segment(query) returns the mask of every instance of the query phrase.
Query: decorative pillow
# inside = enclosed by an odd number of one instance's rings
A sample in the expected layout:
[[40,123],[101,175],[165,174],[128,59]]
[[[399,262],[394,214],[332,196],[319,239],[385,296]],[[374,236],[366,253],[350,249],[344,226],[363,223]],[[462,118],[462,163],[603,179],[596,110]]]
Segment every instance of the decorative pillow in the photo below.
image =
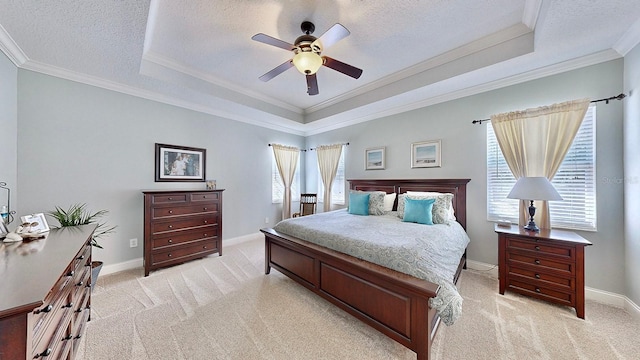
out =
[[428,225],[433,225],[432,214],[432,210],[436,199],[413,199],[408,196],[405,200],[405,207],[404,211],[403,222],[411,222]]
[[366,193],[354,192],[349,192],[349,202],[348,213],[358,215],[365,215],[365,216],[369,215],[369,204],[370,194]]
[[428,192],[419,192],[407,191],[407,196],[414,198],[428,198],[426,199],[433,198],[437,199],[434,204],[433,211],[434,223],[439,224],[449,224],[450,221],[455,221],[456,219],[454,213],[453,203],[452,203],[454,195],[450,193]]
[[386,193],[383,191],[375,191],[373,192],[366,192],[370,195],[369,202],[369,215],[385,215],[385,201],[384,203]]
[[396,198],[396,193],[391,193],[393,194],[385,194],[384,199],[384,210],[385,212],[389,212],[393,210],[393,205]]

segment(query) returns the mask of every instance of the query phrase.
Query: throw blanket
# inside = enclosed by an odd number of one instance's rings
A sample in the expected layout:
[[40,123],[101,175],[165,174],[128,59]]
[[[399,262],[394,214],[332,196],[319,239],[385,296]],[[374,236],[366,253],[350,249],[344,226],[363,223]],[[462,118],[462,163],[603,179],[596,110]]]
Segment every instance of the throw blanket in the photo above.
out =
[[431,307],[435,308],[444,323],[451,326],[462,313],[462,299],[453,283],[453,279],[461,257],[470,239],[460,224],[456,222],[446,225],[426,225],[402,222],[394,212],[379,216],[360,216],[350,214],[344,209],[319,214],[283,220],[274,227],[276,231],[308,241],[364,260],[438,284],[440,288],[436,297],[430,300]]

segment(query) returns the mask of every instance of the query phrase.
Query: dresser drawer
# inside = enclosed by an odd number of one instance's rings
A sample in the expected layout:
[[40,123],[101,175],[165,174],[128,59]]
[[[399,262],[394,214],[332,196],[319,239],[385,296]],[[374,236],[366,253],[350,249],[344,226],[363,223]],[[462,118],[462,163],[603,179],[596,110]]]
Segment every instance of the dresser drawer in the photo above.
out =
[[218,224],[218,217],[216,213],[212,214],[208,214],[190,217],[185,219],[172,219],[165,221],[159,222],[161,221],[151,223],[151,230],[153,235],[174,231],[192,228],[214,225]]
[[154,219],[158,219],[176,216],[190,215],[197,214],[209,213],[218,212],[219,203],[215,202],[205,202],[197,205],[183,206],[157,207],[152,209],[152,216]]
[[68,267],[63,276],[59,278],[54,287],[55,291],[51,291],[45,298],[42,305],[31,312],[32,320],[33,338],[34,342],[45,336],[47,331],[50,331],[60,319],[63,313],[70,301],[72,288],[72,283],[76,272],[71,273]]
[[151,257],[153,265],[180,260],[195,255],[206,253],[212,253],[218,250],[218,240],[201,240],[191,245],[179,247],[175,249],[164,249],[160,251],[156,251],[152,253]]
[[542,256],[534,256],[524,255],[517,253],[512,253],[508,252],[506,255],[506,261],[508,266],[513,267],[524,267],[535,271],[551,273],[567,276],[573,276],[575,271],[574,263],[569,263],[552,260]]
[[510,266],[508,271],[509,279],[520,278],[524,281],[529,281],[536,282],[534,281],[544,282],[557,285],[563,287],[572,288],[574,280],[571,276],[559,276],[548,274],[544,272],[536,271],[531,270],[515,266]]
[[510,290],[529,296],[531,296],[547,300],[552,300],[557,303],[572,306],[573,304],[573,294],[569,292],[560,291],[536,284],[512,280],[508,283],[509,290]]
[[205,227],[201,227],[196,229],[179,231],[167,233],[155,236],[152,240],[152,251],[166,247],[177,246],[190,242],[200,240],[217,238],[220,236],[219,231],[219,227],[216,225],[212,225]]
[[544,243],[544,241],[534,240],[523,240],[507,237],[507,246],[508,250],[522,250],[534,252],[543,255],[549,255],[562,258],[569,260],[573,260],[575,256],[574,247],[566,247]]
[[65,346],[71,338],[69,338],[71,322],[71,318],[68,314],[72,311],[68,308],[64,308],[58,322],[53,324],[48,329],[52,332],[47,332],[47,334],[38,341],[34,342],[33,353],[33,359],[66,359],[66,355],[65,350],[68,354],[68,350]]
[[187,194],[183,193],[165,193],[163,194],[155,194],[151,195],[151,204],[159,204],[180,203],[187,203]]
[[190,200],[191,202],[212,201],[218,202],[220,198],[220,193],[216,192],[193,192],[195,193],[190,193]]

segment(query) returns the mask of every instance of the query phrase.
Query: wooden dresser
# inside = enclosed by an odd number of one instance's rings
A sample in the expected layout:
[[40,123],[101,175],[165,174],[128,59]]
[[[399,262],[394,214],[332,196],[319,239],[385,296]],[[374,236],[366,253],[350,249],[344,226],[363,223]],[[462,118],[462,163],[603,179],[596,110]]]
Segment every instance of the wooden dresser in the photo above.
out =
[[144,267],[145,277],[152,270],[185,262],[191,260],[201,258],[216,253],[222,254],[222,196],[223,188],[218,190],[191,190],[143,191],[144,197]]
[[0,243],[0,360],[33,359],[74,359],[81,338],[90,315],[91,293],[91,251],[90,238],[97,225],[83,225],[52,230],[45,239],[13,243]]
[[592,243],[572,231],[542,229],[538,232],[530,232],[518,226],[502,227],[495,225],[495,231],[498,235],[499,243],[499,288],[500,294],[504,294],[505,290],[510,290],[521,294],[564,305],[575,307],[577,317],[584,319],[585,292],[584,287],[584,248]]

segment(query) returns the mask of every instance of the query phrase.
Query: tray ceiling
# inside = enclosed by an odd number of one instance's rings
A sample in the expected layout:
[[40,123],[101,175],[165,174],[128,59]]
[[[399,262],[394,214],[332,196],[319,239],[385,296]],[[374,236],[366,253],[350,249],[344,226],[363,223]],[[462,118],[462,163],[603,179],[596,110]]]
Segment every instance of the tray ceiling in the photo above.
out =
[[[115,0],[49,1],[4,1],[0,5],[0,48],[19,67],[90,84],[262,126],[304,135],[316,133],[570,69],[621,57],[640,41],[640,8],[636,1],[608,0],[498,0],[476,1],[461,0],[381,1],[367,3],[343,0],[323,1],[227,0],[221,1],[189,0],[119,1]],[[357,80],[323,66],[317,73],[319,95],[307,96],[305,77],[293,68],[264,83],[257,78],[293,56],[288,51],[251,40],[253,34],[262,33],[292,43],[301,35],[300,24],[305,20],[315,23],[317,37],[336,23],[343,24],[352,34],[322,52],[326,55],[364,70]]]

